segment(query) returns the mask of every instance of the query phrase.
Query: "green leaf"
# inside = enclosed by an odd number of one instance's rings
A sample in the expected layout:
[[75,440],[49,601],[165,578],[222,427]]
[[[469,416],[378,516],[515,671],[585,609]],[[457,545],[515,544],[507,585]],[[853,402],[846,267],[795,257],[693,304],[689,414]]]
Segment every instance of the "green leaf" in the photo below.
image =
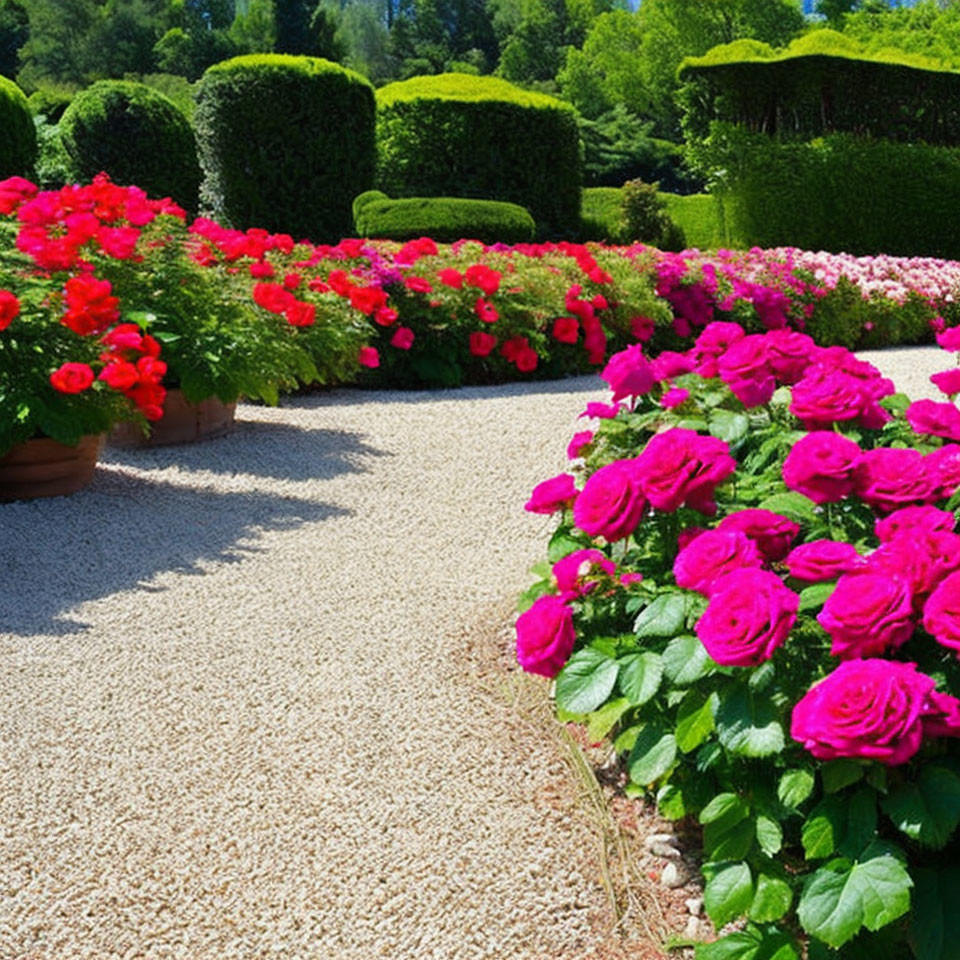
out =
[[717,708],[718,698],[716,692],[708,694],[693,690],[689,690],[678,708],[676,727],[676,738],[679,749],[685,754],[701,745],[714,729],[713,715]]
[[960,913],[957,909],[957,892],[960,888],[960,867],[953,866],[940,869],[916,869],[912,871],[915,887],[909,939],[916,960],[956,960],[960,955]]
[[816,505],[812,500],[797,492],[785,492],[771,496],[759,504],[760,508],[777,513],[801,524],[814,522],[817,518]]
[[709,419],[709,431],[711,435],[720,439],[731,445],[735,444],[746,436],[749,430],[749,420],[746,415],[720,408],[713,411]]
[[846,830],[838,846],[838,851],[844,855],[854,857],[859,855],[875,838],[878,823],[877,800],[875,792],[868,788],[862,788],[848,798]]
[[732,860],[744,858],[751,848],[755,837],[755,823],[749,816],[750,811],[746,802],[735,793],[721,793],[714,797],[700,812],[700,822],[704,825],[703,836],[703,845],[706,856],[714,860]]
[[618,663],[596,649],[587,647],[574,654],[556,678],[556,702],[558,707],[569,712],[582,714],[592,712],[607,700],[615,685],[620,668]]
[[663,652],[663,663],[664,673],[671,682],[678,686],[686,686],[709,674],[716,666],[697,637],[688,635],[674,637]]
[[595,742],[604,739],[631,705],[628,699],[622,697],[608,702],[588,716],[587,732],[591,740]]
[[818,869],[806,881],[798,908],[798,917],[804,930],[832,947],[837,948],[848,942],[863,926],[874,932],[909,911],[911,879],[904,865],[885,845],[875,844],[865,851],[861,860],[855,862],[845,858],[834,859]]
[[553,535],[549,543],[547,557],[550,564],[554,564],[568,555],[584,547],[584,543],[569,534],[562,526]]
[[657,723],[648,723],[639,733],[631,751],[627,764],[631,780],[635,783],[642,785],[650,784],[665,774],[673,765],[676,759],[677,750],[675,736]]
[[845,829],[846,819],[846,802],[840,798],[828,797],[819,803],[811,812],[802,827],[801,839],[806,859],[816,859],[825,858],[835,852]]
[[960,778],[953,771],[938,765],[931,765],[924,768],[915,782],[906,783],[882,800],[882,807],[898,829],[921,844],[938,849],[945,846],[960,821]]
[[836,582],[832,581],[825,583],[818,583],[807,587],[800,591],[799,596],[799,612],[804,612],[821,607],[832,594],[836,588]]
[[702,825],[721,822],[731,824],[743,819],[749,815],[749,808],[744,800],[737,794],[730,792],[726,792],[717,795],[704,807],[699,816],[699,820]]
[[637,616],[634,626],[634,633],[638,638],[657,637],[674,637],[684,628],[686,614],[686,601],[683,595],[678,593],[670,593],[659,596]]
[[618,754],[628,753],[632,749],[642,727],[642,723],[628,727],[620,732],[614,740],[614,748]]
[[619,688],[632,705],[641,705],[651,699],[659,688],[662,675],[662,661],[660,656],[652,651],[629,655],[620,659]]
[[775,710],[768,699],[754,697],[745,686],[738,686],[721,699],[716,718],[716,724],[720,743],[729,751],[737,755],[749,757],[763,757],[782,751],[785,741],[784,732]]
[[764,931],[750,924],[746,930],[734,932],[711,943],[698,943],[695,948],[695,960],[800,960],[800,953],[796,944],[786,932],[771,927]]
[[781,877],[762,872],[757,877],[755,894],[749,910],[749,917],[753,920],[759,922],[772,922],[780,919],[789,911],[793,898],[793,892],[788,882]]
[[865,768],[862,764],[850,759],[838,759],[826,763],[821,770],[821,775],[824,789],[826,793],[834,793],[851,784],[855,783],[863,777]]
[[815,783],[815,777],[811,771],[803,768],[796,768],[785,771],[778,784],[777,793],[779,801],[787,807],[795,809],[812,794]]
[[762,851],[769,856],[774,856],[781,850],[783,839],[783,833],[780,824],[771,817],[761,814],[756,817],[756,835],[758,843]]
[[715,926],[719,928],[728,922],[745,914],[749,909],[754,897],[754,885],[749,865],[744,862],[733,862],[707,865],[704,869],[705,875],[709,871],[710,875],[705,886],[703,896],[705,910]]

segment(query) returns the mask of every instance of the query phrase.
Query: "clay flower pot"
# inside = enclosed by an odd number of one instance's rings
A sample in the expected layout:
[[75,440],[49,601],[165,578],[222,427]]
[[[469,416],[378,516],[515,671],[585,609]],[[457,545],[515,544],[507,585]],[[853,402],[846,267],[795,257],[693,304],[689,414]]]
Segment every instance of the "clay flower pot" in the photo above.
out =
[[0,458],[0,502],[71,494],[85,487],[92,479],[103,443],[103,435],[89,435],[82,438],[76,447],[67,446],[49,438],[36,438],[14,446],[7,454]]
[[138,448],[187,443],[222,436],[230,430],[234,421],[236,403],[224,404],[215,395],[195,404],[188,402],[179,388],[167,389],[163,418],[151,424],[149,437],[135,423],[117,423],[109,434],[108,442],[115,447]]

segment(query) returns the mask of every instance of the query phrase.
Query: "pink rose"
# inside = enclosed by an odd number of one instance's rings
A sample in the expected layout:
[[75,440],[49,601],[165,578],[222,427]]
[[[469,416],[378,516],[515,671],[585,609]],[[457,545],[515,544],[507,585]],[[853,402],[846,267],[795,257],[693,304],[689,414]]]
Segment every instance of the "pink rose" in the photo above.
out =
[[836,587],[816,619],[832,638],[831,655],[846,659],[874,656],[902,645],[914,631],[912,597],[906,581],[885,574],[855,573],[841,576]]
[[665,392],[661,399],[660,404],[664,409],[672,409],[684,403],[689,397],[689,390],[674,387]]
[[694,360],[686,355],[672,351],[663,351],[651,362],[651,368],[655,379],[658,383],[692,371],[695,366]]
[[787,518],[768,510],[755,508],[738,511],[725,517],[716,529],[727,531],[740,531],[756,542],[765,562],[774,563],[783,560],[800,531],[800,526]]
[[880,429],[891,417],[876,401],[894,392],[895,388],[890,380],[881,377],[874,366],[857,358],[843,347],[822,349],[817,355],[816,363],[807,368],[802,379],[793,386],[790,411],[809,429],[828,427],[833,423],[856,420],[866,429]]
[[802,494],[819,504],[841,501],[853,491],[853,470],[861,451],[859,446],[851,440],[831,431],[813,431],[802,438],[792,447],[783,464],[783,480],[789,488]]
[[746,336],[731,345],[718,361],[719,376],[722,380],[745,406],[752,407],[767,403],[775,391],[776,383],[769,363],[765,335],[756,334]]
[[935,684],[931,678],[916,671],[916,664],[876,659],[843,662],[830,674],[810,689],[794,707],[790,734],[817,759],[828,760],[845,757],[877,760],[891,766],[906,762],[917,752],[922,741],[922,717],[928,708]]
[[605,404],[600,402],[588,402],[586,409],[579,416],[579,418],[587,417],[601,419],[611,419],[616,417],[624,407],[618,403]]
[[588,445],[593,440],[594,432],[589,430],[575,433],[567,448],[567,457],[572,460],[578,458],[584,446]]
[[960,411],[952,403],[927,400],[919,400],[910,404],[905,413],[905,418],[917,434],[938,436],[955,441],[960,440]]
[[916,502],[927,502],[933,498],[935,481],[922,454],[913,449],[877,448],[862,453],[854,469],[854,492],[866,503],[878,511],[889,512]]
[[894,511],[885,518],[877,520],[874,533],[881,542],[887,542],[902,534],[910,536],[915,532],[953,532],[955,525],[954,514],[928,505],[907,507]]
[[960,392],[960,368],[953,368],[930,376],[930,380],[941,392],[949,396],[954,396]]
[[619,580],[620,583],[625,589],[634,584],[642,582],[644,578],[642,574],[638,572],[628,572],[620,575]]
[[647,508],[647,501],[642,488],[636,460],[620,460],[601,468],[590,476],[574,505],[574,519],[577,526],[590,536],[603,536],[609,543],[628,537],[637,527]]
[[740,532],[713,530],[698,536],[677,554],[673,569],[677,584],[682,587],[709,596],[713,585],[721,577],[736,570],[749,567],[758,569],[762,567],[763,560],[755,543]]
[[927,600],[923,610],[923,626],[941,645],[960,652],[960,572],[954,572],[942,580]]
[[960,567],[960,537],[950,532],[915,530],[908,535],[900,535],[883,544],[867,558],[867,572],[899,577],[907,583],[913,598],[914,608],[918,613],[926,598],[943,579]]
[[960,327],[953,327],[941,331],[936,338],[938,345],[943,349],[947,351],[960,351]]
[[599,570],[609,576],[614,575],[616,565],[597,549],[581,549],[573,552],[555,563],[551,569],[561,596],[565,599],[570,599],[587,594],[596,586],[597,581],[587,579],[594,570]]
[[579,495],[574,483],[574,478],[571,474],[563,473],[537,485],[532,492],[530,499],[523,508],[529,512],[548,515],[570,506]]
[[716,487],[736,470],[736,462],[730,454],[728,444],[717,438],[699,435],[694,431],[682,428],[673,428],[653,437],[637,460],[644,492],[656,509],[667,512],[674,511],[684,504],[705,514],[712,515],[717,511],[713,500]]
[[649,362],[645,356],[641,344],[635,344],[611,356],[601,374],[601,378],[608,383],[612,391],[612,398],[614,402],[627,397],[635,397],[648,393],[654,384],[654,376]]
[[778,382],[787,385],[791,385],[799,381],[814,357],[815,343],[810,336],[791,330],[779,329],[770,331],[765,337],[768,363]]
[[706,528],[698,527],[689,527],[680,531],[677,536],[677,542],[678,550],[682,550],[687,546],[695,539],[706,532]]
[[711,657],[719,664],[726,666],[756,666],[766,661],[785,640],[795,622],[799,603],[799,597],[786,587],[776,575],[767,571],[747,568],[726,575],[715,583],[707,608],[696,625],[696,633]]
[[737,323],[716,321],[708,324],[697,338],[691,352],[697,363],[696,371],[701,377],[712,378],[719,376],[718,359],[735,343],[745,337],[745,330]]
[[960,445],[953,443],[946,443],[943,447],[928,454],[924,459],[924,466],[932,485],[931,499],[937,500],[952,496],[955,491],[960,487]]
[[792,550],[784,560],[791,576],[807,583],[813,583],[833,580],[843,574],[852,572],[862,565],[863,559],[852,544],[823,539],[800,545]]
[[960,736],[960,700],[952,696],[934,691],[930,694],[927,706],[922,717],[923,737],[932,737],[945,736],[956,737]]
[[516,650],[518,662],[525,671],[552,678],[560,671],[569,658],[574,646],[575,640],[572,612],[560,597],[550,595],[541,597],[516,621]]
[[653,335],[655,331],[655,321],[651,318],[640,316],[631,317],[631,333],[634,338],[642,342],[649,340]]

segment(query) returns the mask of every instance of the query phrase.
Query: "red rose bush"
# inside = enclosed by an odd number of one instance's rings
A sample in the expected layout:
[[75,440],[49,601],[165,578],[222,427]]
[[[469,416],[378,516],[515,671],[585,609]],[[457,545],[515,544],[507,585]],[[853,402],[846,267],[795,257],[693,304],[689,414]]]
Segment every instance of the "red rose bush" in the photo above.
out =
[[[960,446],[872,367],[842,347],[821,348],[800,332],[752,334],[727,321],[706,324],[690,348],[661,362],[632,347],[611,358],[604,370],[616,408],[591,403],[596,426],[570,443],[571,468],[526,506],[559,517],[542,579],[523,595],[516,647],[521,666],[552,679],[560,719],[587,723],[593,740],[607,736],[623,757],[631,794],[654,796],[663,816],[702,823],[706,911],[717,928],[738,920],[740,930],[696,949],[700,960],[861,956],[866,952],[931,960],[949,955],[930,945],[929,925],[951,912],[960,806],[960,535],[955,531],[960,492]],[[945,332],[945,349],[960,350],[960,340]]]

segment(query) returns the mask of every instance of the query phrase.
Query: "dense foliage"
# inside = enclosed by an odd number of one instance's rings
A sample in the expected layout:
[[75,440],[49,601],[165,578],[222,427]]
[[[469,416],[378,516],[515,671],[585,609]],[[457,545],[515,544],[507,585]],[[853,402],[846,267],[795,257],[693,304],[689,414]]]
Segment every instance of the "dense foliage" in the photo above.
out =
[[25,95],[15,84],[4,77],[0,77],[0,127],[3,131],[3,135],[0,139],[0,177],[30,173],[35,158],[37,149],[36,138],[32,116]]
[[459,74],[448,74],[435,77],[420,77],[383,87],[377,94],[377,185],[391,196],[461,196],[504,201],[527,207],[542,236],[574,235],[579,223],[582,171],[578,132],[574,111],[567,104],[553,98],[520,90],[505,81]]
[[196,212],[200,179],[196,142],[193,131],[186,117],[167,97],[148,86],[132,82],[107,80],[92,85],[73,98],[59,122],[59,132],[74,175],[82,182],[104,171],[117,182],[137,184],[152,196],[169,196],[188,210]]
[[195,123],[204,178],[202,189],[203,203],[219,221],[237,227],[256,226],[318,240],[338,239],[351,233],[353,197],[372,186],[374,170],[374,98],[372,86],[361,76],[322,59],[269,54],[240,57],[215,65],[204,75],[199,91]]

